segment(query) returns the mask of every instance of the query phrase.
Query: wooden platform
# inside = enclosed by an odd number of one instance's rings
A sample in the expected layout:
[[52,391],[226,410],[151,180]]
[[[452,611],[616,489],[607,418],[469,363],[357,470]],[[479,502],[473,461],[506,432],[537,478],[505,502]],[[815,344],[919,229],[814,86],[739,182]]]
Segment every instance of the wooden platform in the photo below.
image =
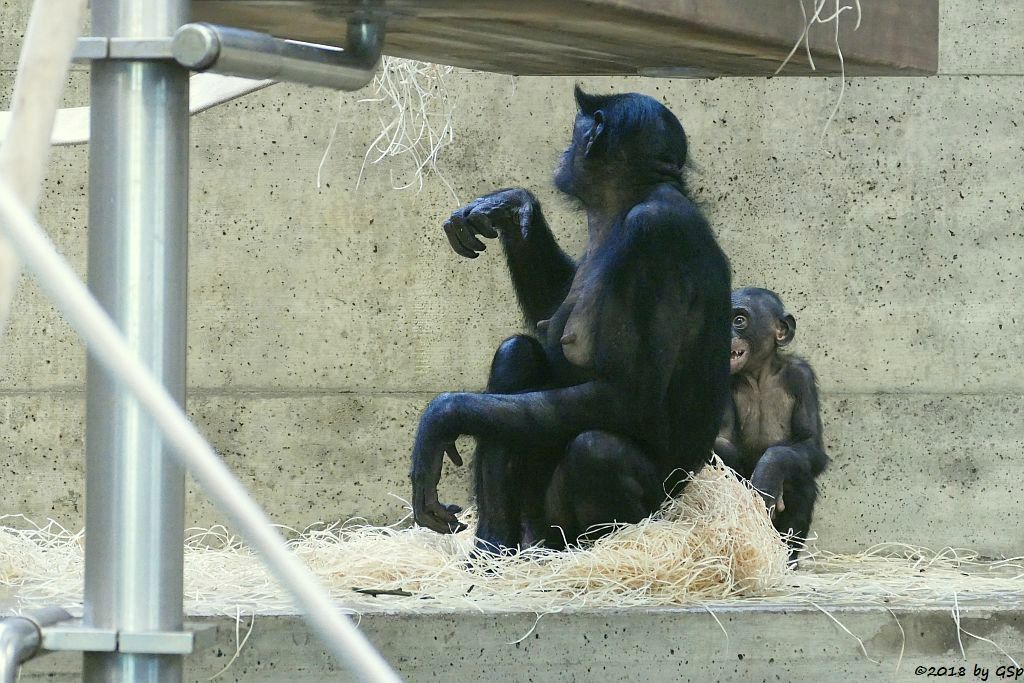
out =
[[[357,11],[386,19],[386,54],[495,72],[540,75],[646,75],[694,77],[771,75],[798,39],[803,25],[800,0],[526,0],[519,2],[495,0],[193,0],[193,19],[260,30],[280,37],[332,45],[342,44],[346,19]],[[937,67],[938,37],[938,0],[906,0],[878,2],[862,0],[863,22],[854,32],[853,11],[843,14],[839,39],[849,75],[902,76],[935,74]],[[816,25],[810,36],[817,72],[809,70],[803,50],[797,52],[784,75],[837,75],[834,25]],[[835,9],[830,1],[826,14]]]

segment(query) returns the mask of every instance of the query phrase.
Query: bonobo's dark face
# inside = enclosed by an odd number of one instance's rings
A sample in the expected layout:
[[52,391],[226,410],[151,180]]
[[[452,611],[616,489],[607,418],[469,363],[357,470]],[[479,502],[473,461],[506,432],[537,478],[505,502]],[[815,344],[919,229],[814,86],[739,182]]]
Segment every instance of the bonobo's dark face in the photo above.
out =
[[776,352],[778,348],[789,343],[795,335],[795,319],[790,315],[786,314],[781,301],[773,292],[756,288],[743,288],[732,293],[732,343],[730,359],[730,374],[755,374]]
[[559,190],[588,204],[602,205],[606,208],[654,185],[667,181],[680,181],[686,159],[687,145],[685,133],[677,118],[654,98],[636,93],[605,95],[587,94],[578,87],[574,91],[577,109],[571,144],[563,155],[553,180]]

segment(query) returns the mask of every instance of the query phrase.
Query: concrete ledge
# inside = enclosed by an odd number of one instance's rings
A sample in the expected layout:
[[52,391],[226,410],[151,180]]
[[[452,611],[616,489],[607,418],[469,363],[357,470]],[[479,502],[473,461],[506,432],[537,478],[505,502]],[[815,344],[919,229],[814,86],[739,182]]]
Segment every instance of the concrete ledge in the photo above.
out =
[[[721,681],[922,680],[930,667],[965,667],[964,680],[984,680],[980,671],[987,668],[989,680],[1013,679],[1014,671],[996,673],[1011,661],[993,645],[957,631],[950,606],[914,609],[873,606],[737,606],[733,603],[700,608],[554,614],[537,619],[535,614],[450,613],[441,615],[363,615],[359,625],[407,681],[577,681]],[[218,680],[256,683],[287,680],[291,683],[350,680],[325,654],[323,647],[296,616],[257,616],[254,632],[232,666]],[[996,643],[1018,662],[1024,661],[1024,610],[985,604],[960,607],[961,629]],[[215,618],[218,628],[217,646],[190,659],[185,680],[204,681],[222,669],[236,652],[234,620]],[[27,666],[21,680],[66,683],[78,679],[80,663],[78,656],[61,654],[38,659]]]

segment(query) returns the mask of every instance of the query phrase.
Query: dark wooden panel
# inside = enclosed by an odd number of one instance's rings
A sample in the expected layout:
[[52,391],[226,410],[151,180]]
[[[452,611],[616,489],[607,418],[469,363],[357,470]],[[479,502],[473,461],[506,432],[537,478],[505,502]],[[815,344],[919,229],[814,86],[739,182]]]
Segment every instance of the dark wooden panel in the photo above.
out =
[[[802,32],[800,0],[435,0],[379,0],[367,11],[367,0],[193,0],[194,19],[266,31],[280,37],[334,45],[343,43],[345,20],[356,10],[387,19],[387,54],[483,70],[521,74],[553,75],[650,74],[688,76],[771,76]],[[839,37],[848,75],[929,75],[937,72],[938,0],[861,0],[864,18],[859,30],[853,31],[853,12],[844,14]],[[785,75],[836,75],[839,67],[835,45],[834,25],[816,25],[810,36],[817,72],[810,71],[803,50],[797,52]]]

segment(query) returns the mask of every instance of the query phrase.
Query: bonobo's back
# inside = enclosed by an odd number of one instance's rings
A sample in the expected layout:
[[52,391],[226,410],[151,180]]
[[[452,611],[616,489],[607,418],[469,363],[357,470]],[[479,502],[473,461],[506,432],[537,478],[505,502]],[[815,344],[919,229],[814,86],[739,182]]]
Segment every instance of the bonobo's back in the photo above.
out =
[[684,396],[683,405],[669,407],[678,411],[675,418],[680,426],[676,439],[681,446],[679,456],[682,466],[690,471],[708,460],[717,435],[730,392],[729,360],[731,339],[731,269],[727,258],[718,245],[702,215],[695,245],[702,257],[694,259],[692,277],[697,293],[695,297],[703,324],[694,339],[685,341],[679,350],[679,361],[669,394]]
[[675,469],[696,470],[709,459],[729,393],[730,313],[731,269],[702,212],[689,198],[684,175],[688,157],[688,140],[680,121],[660,101],[635,93],[599,96],[576,93],[582,116],[593,116],[602,111],[608,128],[603,165],[594,163],[583,166],[588,182],[606,189],[606,195],[633,196],[638,201],[623,220],[622,239],[629,242],[629,265],[618,270],[634,273],[626,278],[637,291],[629,296],[629,317],[636,326],[635,353],[628,367],[629,383],[638,388],[634,401],[644,416],[642,429],[633,436],[648,444],[664,475]]
[[670,471],[678,467],[693,472],[709,459],[730,390],[729,370],[731,269],[727,258],[717,243],[707,221],[697,206],[686,197],[682,188],[663,185],[653,195],[657,228],[650,231],[653,248],[661,252],[678,287],[661,287],[662,296],[679,296],[683,298],[681,310],[685,319],[672,326],[678,331],[673,350],[674,360],[665,391],[661,427],[658,431],[663,465]]

